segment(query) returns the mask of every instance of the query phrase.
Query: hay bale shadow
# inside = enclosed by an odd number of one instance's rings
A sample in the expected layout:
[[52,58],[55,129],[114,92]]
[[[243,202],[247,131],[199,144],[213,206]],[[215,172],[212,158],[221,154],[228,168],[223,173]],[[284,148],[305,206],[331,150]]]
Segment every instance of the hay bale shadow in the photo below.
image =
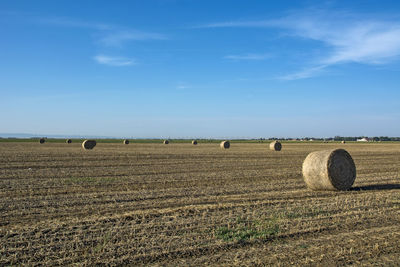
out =
[[351,191],[359,191],[376,190],[387,190],[400,189],[400,184],[376,184],[374,185],[362,186],[358,187],[354,187],[349,190]]

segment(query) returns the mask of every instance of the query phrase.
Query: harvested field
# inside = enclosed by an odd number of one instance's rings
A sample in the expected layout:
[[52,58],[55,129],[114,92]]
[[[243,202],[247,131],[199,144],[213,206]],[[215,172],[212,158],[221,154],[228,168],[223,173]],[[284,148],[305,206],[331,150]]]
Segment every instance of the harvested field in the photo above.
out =
[[302,179],[302,163],[309,152],[320,150],[341,148],[343,144],[333,143],[285,143],[282,151],[277,153],[268,149],[268,144],[251,144],[237,143],[228,150],[221,150],[218,145],[201,143],[197,145],[174,143],[172,147],[159,144],[136,144],[128,145],[98,143],[95,150],[83,151],[78,143],[48,143],[44,146],[37,143],[0,143],[0,265],[42,264],[47,265],[85,264],[178,265],[237,265],[274,264],[318,265],[322,266],[356,264],[397,265],[400,255],[400,144],[389,143],[369,144],[346,143],[345,148],[353,157],[357,170],[357,178],[351,191],[310,191]]

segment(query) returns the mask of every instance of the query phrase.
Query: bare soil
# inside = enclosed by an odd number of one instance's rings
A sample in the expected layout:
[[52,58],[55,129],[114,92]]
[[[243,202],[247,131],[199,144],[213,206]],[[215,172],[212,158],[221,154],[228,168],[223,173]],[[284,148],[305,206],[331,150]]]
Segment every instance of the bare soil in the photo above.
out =
[[[97,264],[120,265],[193,265],[318,265],[322,266],[341,265],[375,265],[398,266],[400,257],[400,144],[326,144],[320,143],[284,144],[280,152],[269,150],[268,144],[231,144],[231,149],[221,150],[218,144],[150,144],[135,144],[133,140],[129,145],[98,143],[93,150],[85,151],[76,143],[0,143],[0,265],[92,265]],[[302,162],[310,151],[343,147],[353,156],[357,170],[357,177],[352,190],[343,192],[328,191],[314,192],[306,188],[301,172]]]

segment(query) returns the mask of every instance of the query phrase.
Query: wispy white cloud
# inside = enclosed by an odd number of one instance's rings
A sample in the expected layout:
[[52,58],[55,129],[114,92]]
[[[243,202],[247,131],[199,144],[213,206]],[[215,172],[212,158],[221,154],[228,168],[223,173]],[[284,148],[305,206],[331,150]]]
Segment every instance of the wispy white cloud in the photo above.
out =
[[107,46],[120,46],[124,43],[128,41],[137,40],[162,40],[166,39],[166,35],[156,33],[144,32],[133,30],[119,30],[111,32],[110,32],[100,39],[100,43],[101,43]]
[[193,86],[186,84],[188,83],[183,82],[179,82],[177,86],[176,85],[176,89],[183,90],[191,88]]
[[352,62],[364,64],[385,64],[399,59],[400,53],[400,21],[397,19],[382,19],[383,16],[370,16],[337,11],[327,10],[311,9],[293,12],[286,16],[281,18],[272,20],[250,21],[234,21],[228,22],[212,23],[200,26],[200,28],[245,27],[276,28],[282,29],[290,36],[314,40],[323,43],[328,49],[323,57],[313,57],[308,64],[309,66],[298,72],[284,77],[286,79],[299,79],[311,77],[318,74],[323,69],[335,64],[340,64]]
[[270,54],[253,54],[249,53],[251,54],[235,55],[228,55],[224,57],[226,59],[238,61],[241,60],[264,60],[272,57],[271,56]]
[[308,67],[304,69],[294,73],[289,74],[279,77],[278,78],[282,80],[295,80],[309,78],[314,76],[322,72],[328,65],[321,65],[313,67]]
[[189,87],[191,86],[184,85],[179,85],[175,88],[182,90],[191,88]]
[[91,30],[95,32],[98,39],[97,43],[107,46],[121,47],[125,43],[129,41],[159,40],[163,40],[168,38],[164,34],[149,32],[141,31],[136,29],[132,29],[113,24],[96,22],[87,21],[74,18],[66,17],[50,17],[46,18],[40,18],[36,21],[43,24],[51,25],[84,29]]
[[44,18],[39,18],[36,20],[40,23],[50,25],[69,27],[80,28],[96,30],[112,30],[115,26],[108,24],[103,23],[91,22],[73,18],[65,17],[46,17]]
[[100,64],[112,66],[128,66],[136,64],[134,59],[131,59],[123,57],[117,57],[102,55],[96,55],[93,59],[98,63]]
[[281,24],[281,20],[263,20],[259,21],[235,21],[221,22],[205,24],[193,27],[194,28],[216,28],[237,27],[271,27],[276,26]]

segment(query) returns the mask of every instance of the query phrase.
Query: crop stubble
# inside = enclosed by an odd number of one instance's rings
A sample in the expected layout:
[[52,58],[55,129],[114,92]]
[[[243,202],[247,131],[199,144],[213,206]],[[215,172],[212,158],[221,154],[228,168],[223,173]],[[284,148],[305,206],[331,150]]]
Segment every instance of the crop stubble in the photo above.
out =
[[0,143],[0,239],[0,264],[40,264],[51,265],[108,263],[113,264],[197,265],[218,264],[302,264],[368,264],[375,263],[396,264],[399,257],[400,221],[400,144],[346,144],[346,148],[351,154],[357,167],[357,178],[352,191],[340,192],[314,192],[307,189],[301,177],[302,162],[309,152],[323,149],[340,148],[341,144],[285,144],[285,149],[279,153],[268,150],[268,144],[234,144],[230,150],[220,150],[216,144],[173,144],[166,146],[159,144],[133,144],[129,146],[99,143],[93,151],[83,151],[78,144]]

